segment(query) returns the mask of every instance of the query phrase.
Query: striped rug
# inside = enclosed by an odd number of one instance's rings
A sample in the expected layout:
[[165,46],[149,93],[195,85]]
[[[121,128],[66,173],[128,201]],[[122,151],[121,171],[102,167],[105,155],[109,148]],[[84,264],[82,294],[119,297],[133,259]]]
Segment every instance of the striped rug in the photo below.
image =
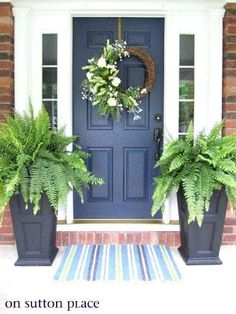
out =
[[182,279],[169,247],[162,245],[133,245],[76,245],[68,246],[53,279],[65,281],[78,280],[94,281],[131,280],[148,281],[155,280],[163,281],[170,280],[177,280]]

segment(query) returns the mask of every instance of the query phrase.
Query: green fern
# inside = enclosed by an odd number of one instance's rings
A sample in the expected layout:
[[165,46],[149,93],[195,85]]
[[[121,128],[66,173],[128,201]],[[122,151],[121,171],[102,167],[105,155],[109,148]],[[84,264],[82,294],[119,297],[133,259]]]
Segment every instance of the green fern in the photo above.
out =
[[196,220],[200,226],[204,217],[204,213],[209,207],[209,203],[214,190],[223,188],[224,186],[232,209],[236,204],[236,134],[221,138],[223,122],[214,126],[209,135],[202,132],[194,139],[193,126],[191,122],[186,137],[176,140],[171,140],[166,146],[163,154],[160,159],[156,164],[160,171],[159,175],[155,180],[155,189],[153,195],[153,204],[151,212],[154,217],[158,210],[163,209],[166,199],[170,194],[172,190],[178,190],[182,185],[188,208],[188,219],[189,223]]
[[[46,193],[48,199],[55,211],[57,211],[58,203],[65,203],[68,191],[73,188],[78,192],[83,201],[83,188],[93,184],[102,184],[103,180],[95,176],[88,171],[84,160],[89,157],[89,154],[83,151],[80,146],[76,145],[74,143],[78,138],[74,136],[69,137],[64,134],[64,128],[58,129],[51,129],[49,117],[44,107],[36,117],[30,104],[29,113],[20,114],[15,112],[14,117],[8,117],[5,122],[0,125],[0,221],[6,206],[12,196],[21,192],[27,207],[31,203],[33,203],[35,215],[40,210],[39,203],[43,193]],[[73,143],[75,148],[72,153],[67,152],[67,146]]]

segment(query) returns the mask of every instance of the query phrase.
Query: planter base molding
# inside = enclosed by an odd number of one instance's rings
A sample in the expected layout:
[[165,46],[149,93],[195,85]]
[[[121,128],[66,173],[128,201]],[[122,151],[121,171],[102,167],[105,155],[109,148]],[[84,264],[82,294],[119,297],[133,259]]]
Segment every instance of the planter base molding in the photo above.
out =
[[15,263],[15,266],[51,266],[53,263],[56,256],[58,252],[58,248],[55,248],[51,255],[48,257],[29,257],[31,258],[23,257],[19,257]]
[[183,247],[181,245],[178,249],[179,252],[181,256],[186,264],[187,265],[221,265],[222,263],[221,259],[218,257],[201,257],[197,258],[189,257],[186,253]]

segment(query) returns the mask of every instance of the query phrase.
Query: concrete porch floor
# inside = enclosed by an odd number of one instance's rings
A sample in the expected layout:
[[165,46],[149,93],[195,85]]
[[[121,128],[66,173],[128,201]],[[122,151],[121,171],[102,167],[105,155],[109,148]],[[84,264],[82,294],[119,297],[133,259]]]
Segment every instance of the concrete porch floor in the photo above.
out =
[[[98,313],[96,314],[141,313],[153,314],[163,313],[168,314],[207,313],[206,309],[211,313],[227,313],[227,311],[236,312],[235,297],[236,275],[236,246],[222,246],[220,256],[223,261],[223,265],[215,266],[186,266],[179,255],[176,248],[172,248],[173,254],[183,278],[180,282],[80,282],[76,281],[68,282],[57,282],[53,280],[53,276],[66,247],[60,247],[58,255],[52,267],[15,267],[14,263],[17,257],[15,246],[0,246],[0,314],[17,313],[44,313],[48,314],[53,313]],[[93,309],[72,308],[68,312],[68,301],[78,301],[78,306],[82,300],[89,301],[87,300],[99,301],[99,308]],[[45,308],[43,304],[43,300],[50,301],[61,301],[63,308]],[[24,308],[28,301],[37,301],[41,300],[41,308],[35,309]],[[18,307],[19,303],[21,308],[5,308],[6,300],[8,306],[15,301]],[[53,304],[49,302],[49,307]]]

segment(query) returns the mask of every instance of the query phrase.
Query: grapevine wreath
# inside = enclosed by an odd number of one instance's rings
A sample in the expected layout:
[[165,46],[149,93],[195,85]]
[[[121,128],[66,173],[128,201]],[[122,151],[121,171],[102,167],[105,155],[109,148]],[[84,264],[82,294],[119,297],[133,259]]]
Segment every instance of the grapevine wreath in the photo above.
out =
[[[100,57],[94,58],[88,60],[88,65],[84,66],[82,69],[86,71],[86,78],[82,83],[82,99],[87,99],[92,102],[93,106],[98,106],[98,113],[102,116],[110,116],[116,120],[120,118],[120,115],[123,110],[133,113],[134,117],[133,119],[136,120],[140,119],[140,114],[142,110],[140,107],[141,100],[152,88],[155,78],[155,64],[151,57],[142,49],[135,47],[127,47],[125,41],[117,41],[113,44],[110,44],[109,40],[108,40]],[[119,71],[117,65],[117,60],[122,61],[123,58],[131,56],[129,55],[139,58],[144,64],[146,71],[146,76],[144,85],[142,88],[138,87],[130,87],[125,90],[120,87],[121,80],[118,76]]]

